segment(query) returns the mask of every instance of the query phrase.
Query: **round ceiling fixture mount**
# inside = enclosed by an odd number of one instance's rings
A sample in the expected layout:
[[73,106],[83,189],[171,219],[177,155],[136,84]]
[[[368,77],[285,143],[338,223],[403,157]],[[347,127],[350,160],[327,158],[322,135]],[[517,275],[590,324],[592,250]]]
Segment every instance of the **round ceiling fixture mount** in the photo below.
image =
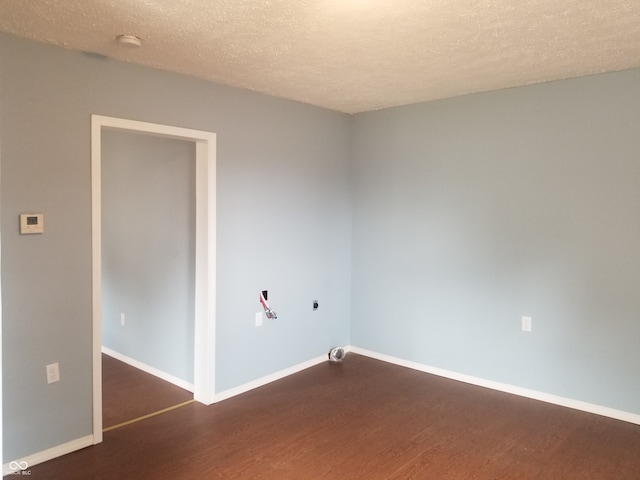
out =
[[119,44],[131,48],[137,48],[141,46],[141,40],[139,37],[132,35],[121,34],[116,36],[116,40]]

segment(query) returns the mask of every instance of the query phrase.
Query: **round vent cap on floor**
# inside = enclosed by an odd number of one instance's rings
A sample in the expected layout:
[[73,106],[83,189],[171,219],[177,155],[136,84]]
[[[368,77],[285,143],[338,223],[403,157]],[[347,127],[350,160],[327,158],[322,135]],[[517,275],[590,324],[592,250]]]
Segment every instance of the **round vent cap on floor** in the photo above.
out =
[[337,362],[342,361],[345,356],[345,352],[343,347],[337,347],[332,349],[329,353],[329,360],[332,361]]

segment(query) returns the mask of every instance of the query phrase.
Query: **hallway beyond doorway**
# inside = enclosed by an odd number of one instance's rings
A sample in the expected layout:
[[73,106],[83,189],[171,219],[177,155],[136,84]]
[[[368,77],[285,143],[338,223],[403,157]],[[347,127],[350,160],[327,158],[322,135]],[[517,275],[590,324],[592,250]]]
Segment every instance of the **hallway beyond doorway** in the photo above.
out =
[[135,419],[193,400],[192,393],[103,353],[102,357],[103,379],[103,426],[104,430]]

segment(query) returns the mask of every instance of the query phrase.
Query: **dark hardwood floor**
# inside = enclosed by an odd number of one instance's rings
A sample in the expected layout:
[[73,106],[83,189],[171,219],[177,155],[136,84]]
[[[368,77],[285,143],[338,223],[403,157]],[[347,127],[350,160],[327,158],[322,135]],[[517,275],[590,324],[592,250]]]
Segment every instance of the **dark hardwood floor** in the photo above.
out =
[[179,404],[194,398],[192,393],[102,353],[103,399],[103,426],[105,429]]
[[32,479],[330,479],[640,479],[640,426],[448,380],[349,353],[342,364],[325,363],[234,398],[207,407],[194,402],[174,410],[105,433],[103,443],[30,468]]

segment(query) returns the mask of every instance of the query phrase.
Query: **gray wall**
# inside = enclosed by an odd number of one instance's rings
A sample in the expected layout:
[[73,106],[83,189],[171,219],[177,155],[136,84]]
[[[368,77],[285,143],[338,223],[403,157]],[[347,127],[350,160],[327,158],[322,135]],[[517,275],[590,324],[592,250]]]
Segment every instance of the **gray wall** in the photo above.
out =
[[[640,242],[639,183],[640,70],[636,70],[470,96],[349,117],[299,104],[123,63],[114,62],[0,35],[0,83],[3,331],[4,457],[6,461],[84,436],[91,432],[91,290],[90,113],[95,113],[217,132],[218,138],[217,391],[223,391],[325,353],[330,346],[348,344],[450,370],[640,414],[640,349],[639,257],[634,252]],[[253,326],[258,290],[266,288],[281,318],[258,329]],[[45,235],[19,237],[16,221],[20,212],[45,213]],[[62,382],[46,386],[44,364],[60,361]],[[533,316],[533,332],[520,332],[521,315]],[[320,300],[320,311],[310,312],[313,299]]]
[[[637,289],[640,284],[640,88],[640,70],[623,72],[487,93],[357,115],[354,126],[354,193],[352,345],[452,371],[640,414],[640,296]],[[520,331],[521,315],[533,317],[532,333]]]
[[[216,390],[220,392],[323,354],[333,345],[349,342],[351,217],[348,169],[351,118],[345,115],[242,90],[0,35],[0,123],[2,127],[1,224],[2,246],[4,461],[39,452],[92,433],[91,363],[91,229],[90,114],[99,114],[217,132],[217,299]],[[259,328],[254,327],[254,314],[259,310],[258,291],[267,288],[280,318]],[[44,213],[45,235],[19,236],[18,215],[24,213]],[[49,386],[45,380],[45,364],[58,361],[62,380]],[[312,313],[311,301],[319,299],[321,310]]]
[[[102,345],[192,384],[193,383],[194,349],[195,254],[195,143],[147,135],[106,130],[102,137]],[[121,314],[125,314],[125,324],[121,325]]]

